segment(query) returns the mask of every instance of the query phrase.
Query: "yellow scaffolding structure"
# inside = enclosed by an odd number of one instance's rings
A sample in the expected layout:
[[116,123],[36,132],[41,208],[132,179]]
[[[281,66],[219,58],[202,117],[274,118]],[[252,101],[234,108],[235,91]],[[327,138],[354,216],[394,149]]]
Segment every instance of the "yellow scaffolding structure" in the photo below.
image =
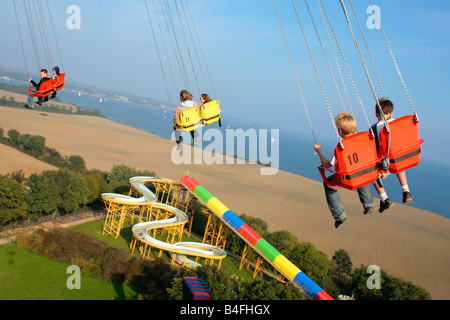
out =
[[202,213],[208,215],[208,220],[206,225],[204,234],[202,242],[204,243],[213,245],[223,249],[225,249],[226,241],[226,237],[228,229],[224,225],[209,209],[202,209]]
[[[208,215],[208,220],[206,225],[202,243],[209,244],[215,246],[224,250],[226,243],[226,237],[228,229],[209,209],[204,208],[201,213]],[[213,265],[215,261],[212,259],[206,259],[206,263]],[[219,269],[221,264],[221,260],[219,263]]]
[[[172,244],[181,241],[185,224],[170,225],[159,228],[155,228],[151,230],[154,238],[157,236],[164,238],[165,236],[164,242]],[[143,220],[140,222],[153,221],[164,220],[172,217],[174,213],[167,209],[157,206],[153,206],[149,216],[151,218],[147,220]],[[137,244],[138,251],[142,258],[149,258],[152,247],[151,245],[138,239],[134,237],[130,245],[130,249],[133,254]],[[160,248],[158,257],[162,257],[161,256],[164,250]]]
[[[165,204],[174,207],[183,211],[189,216],[189,220],[187,224],[188,228],[188,237],[190,237],[192,226],[193,221],[194,209],[191,204],[191,200],[195,198],[184,186],[174,181],[163,179],[154,179],[147,181],[152,183],[154,187],[155,193],[159,203]],[[130,196],[135,196],[139,195],[139,191],[132,187],[130,190]],[[150,219],[145,221],[151,221]]]
[[135,211],[141,207],[141,212],[147,204],[139,205],[131,205],[127,203],[119,201],[113,201],[110,199],[103,199],[107,210],[107,214],[102,234],[108,234],[112,236],[117,239],[123,226],[126,221],[131,224],[133,223]]
[[[263,270],[265,262],[265,260],[258,254],[247,244],[246,244],[243,251],[240,263],[239,270],[241,270],[245,265],[248,271],[252,265],[254,265],[254,269],[253,278],[254,278],[259,274],[262,278],[263,276]],[[256,256],[256,263],[255,260],[255,254]]]
[[[185,221],[152,228],[148,230],[148,234],[154,238],[157,236],[167,243],[173,244],[181,241],[185,226],[188,225],[188,236],[190,237],[192,225],[194,210],[191,200],[196,198],[183,185],[171,180],[162,179],[147,177],[138,181],[143,184],[151,183],[154,191],[152,191],[157,198],[152,201],[145,202],[146,197],[138,198],[143,192],[136,187],[132,182],[128,196],[113,194],[104,194],[103,198],[107,212],[105,223],[103,229],[103,234],[108,234],[117,239],[125,222],[133,224],[135,217],[139,223],[170,219],[175,216],[174,210],[178,209],[184,212],[190,218]],[[149,258],[151,250],[154,245],[135,236],[130,244],[130,249],[132,254],[136,248],[142,258]],[[203,254],[195,254],[196,260],[199,258],[204,258],[206,263],[213,264],[215,260],[220,260],[219,267],[224,256],[215,259]],[[176,255],[181,254],[182,250],[171,250],[170,253],[172,257],[171,262],[173,263],[177,262],[186,267],[186,255],[184,262],[177,261]],[[165,250],[159,247],[159,258]],[[192,249],[197,246],[191,244]],[[220,240],[223,244],[225,246],[224,240]],[[216,239],[222,239],[221,236]]]

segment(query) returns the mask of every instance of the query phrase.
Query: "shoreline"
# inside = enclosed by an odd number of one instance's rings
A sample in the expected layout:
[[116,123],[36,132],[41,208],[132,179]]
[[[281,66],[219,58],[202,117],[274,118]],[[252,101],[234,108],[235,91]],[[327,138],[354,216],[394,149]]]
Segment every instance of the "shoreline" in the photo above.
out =
[[222,202],[237,214],[244,214],[261,219],[268,223],[270,232],[285,230],[290,232],[300,241],[310,242],[331,259],[336,250],[343,249],[348,251],[354,266],[365,265],[378,265],[390,274],[426,288],[434,299],[450,299],[450,276],[447,271],[450,260],[450,220],[433,212],[398,204],[386,213],[364,216],[356,194],[347,190],[340,191],[342,201],[350,220],[336,230],[324,197],[322,183],[280,169],[275,176],[260,176],[259,169],[262,165],[254,164],[232,165],[173,165],[170,156],[175,143],[166,138],[103,118],[49,113],[45,118],[36,112],[11,108],[1,108],[0,127],[6,131],[15,129],[22,133],[42,135],[46,138],[46,144],[64,155],[81,155],[85,160],[88,169],[110,170],[114,164],[125,164],[136,168],[154,170],[159,177],[175,180],[181,179],[187,168],[190,175],[203,185]]

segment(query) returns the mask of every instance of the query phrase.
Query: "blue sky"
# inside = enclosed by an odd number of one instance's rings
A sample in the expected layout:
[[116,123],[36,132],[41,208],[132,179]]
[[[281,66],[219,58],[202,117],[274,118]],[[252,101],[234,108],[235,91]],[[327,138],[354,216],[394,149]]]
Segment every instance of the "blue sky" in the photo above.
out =
[[[212,78],[217,96],[209,89],[212,96],[220,100],[224,115],[267,124],[273,128],[286,128],[312,139],[307,119],[271,0],[189,0],[189,7]],[[145,7],[144,0],[128,1],[108,0],[92,1],[40,0],[45,9],[47,1],[50,6],[68,80],[102,88],[127,92],[166,101],[168,98]],[[449,144],[441,138],[450,135],[450,130],[447,124],[450,114],[448,100],[444,98],[448,90],[449,79],[450,3],[445,0],[372,0],[381,9],[381,21],[421,121],[421,134],[426,141],[423,158],[445,163],[450,156]],[[277,6],[318,140],[336,138],[291,2],[286,0],[276,0]],[[369,0],[352,0],[386,93],[395,102],[395,116],[413,113],[380,31],[367,28]],[[370,121],[374,122],[374,100],[360,62],[357,57],[339,1],[324,0],[326,7]],[[0,3],[0,66],[20,71],[25,71],[12,0]],[[333,115],[343,110],[303,0],[295,1]],[[319,9],[317,0],[307,0],[342,94],[346,101]],[[32,48],[23,7],[23,1],[16,1],[27,50],[26,57],[31,73],[37,74],[38,69]],[[337,49],[333,42],[349,96],[360,128],[365,129],[367,125]],[[378,96],[381,94],[348,0],[345,0],[354,31],[369,68]],[[81,11],[81,30],[69,30],[66,25],[68,6],[77,4]],[[172,101],[176,103],[181,85],[171,85],[168,63],[163,60]],[[153,1],[159,7],[159,0],[148,0],[161,55],[164,51],[153,9]],[[178,28],[177,34],[187,67],[191,70],[182,33]],[[212,86],[204,68],[207,81],[199,80],[202,91]],[[192,94],[198,99],[199,94],[191,71]],[[174,23],[178,24],[174,1],[170,0]],[[199,67],[195,66],[198,79],[202,78]],[[190,45],[190,50],[195,63],[194,46]],[[172,68],[176,63],[174,56],[170,53]],[[160,23],[165,23],[159,10]],[[59,56],[54,52],[55,60],[59,62]],[[200,49],[195,41],[195,48]]]

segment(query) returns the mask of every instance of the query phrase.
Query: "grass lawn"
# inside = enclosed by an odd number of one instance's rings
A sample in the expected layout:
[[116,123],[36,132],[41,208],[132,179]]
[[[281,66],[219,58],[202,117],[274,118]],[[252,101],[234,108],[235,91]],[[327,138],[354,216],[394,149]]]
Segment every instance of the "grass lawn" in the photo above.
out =
[[[0,300],[96,300],[133,299],[137,297],[137,293],[126,284],[122,284],[105,281],[94,276],[86,276],[81,273],[81,289],[68,289],[66,282],[73,273],[66,273],[69,263],[55,260],[28,251],[13,244],[0,245]],[[132,238],[131,225],[125,225],[121,232],[120,236],[116,239],[108,235],[102,235],[104,219],[91,222],[71,227],[72,230],[87,233],[105,242],[110,246],[129,248]],[[246,280],[252,280],[253,270],[244,268],[239,272],[239,262],[227,256],[222,262],[222,269],[229,274],[234,274]],[[159,254],[159,250],[152,250],[150,256],[155,259]],[[183,235],[182,241],[195,241],[195,239]],[[161,258],[171,260],[167,252],[163,252]],[[139,255],[136,249],[134,254]]]
[[0,245],[0,300],[108,300],[133,298],[137,295],[132,289],[125,285],[118,284],[105,281],[91,277],[81,275],[81,289],[68,289],[66,283],[71,274],[67,272],[68,263],[47,258],[37,254],[28,252],[26,249],[19,248],[14,244]]

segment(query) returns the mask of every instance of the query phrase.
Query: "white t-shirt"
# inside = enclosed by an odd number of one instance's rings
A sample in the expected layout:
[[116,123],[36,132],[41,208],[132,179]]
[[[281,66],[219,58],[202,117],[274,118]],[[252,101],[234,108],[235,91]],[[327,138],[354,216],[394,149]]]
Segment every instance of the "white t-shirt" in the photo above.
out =
[[[376,124],[372,126],[372,130],[376,131],[374,133],[376,136],[377,150],[378,150],[381,144],[380,137],[380,133],[383,129],[385,126],[385,122],[382,120],[381,120],[376,123]],[[392,117],[388,119],[387,120],[388,124],[396,118]]]
[[[373,127],[377,128],[376,129],[376,133],[378,137],[379,140],[380,133],[385,126],[385,124],[383,120],[381,120],[377,122]],[[392,117],[387,120],[388,123],[396,119],[393,117]]]

